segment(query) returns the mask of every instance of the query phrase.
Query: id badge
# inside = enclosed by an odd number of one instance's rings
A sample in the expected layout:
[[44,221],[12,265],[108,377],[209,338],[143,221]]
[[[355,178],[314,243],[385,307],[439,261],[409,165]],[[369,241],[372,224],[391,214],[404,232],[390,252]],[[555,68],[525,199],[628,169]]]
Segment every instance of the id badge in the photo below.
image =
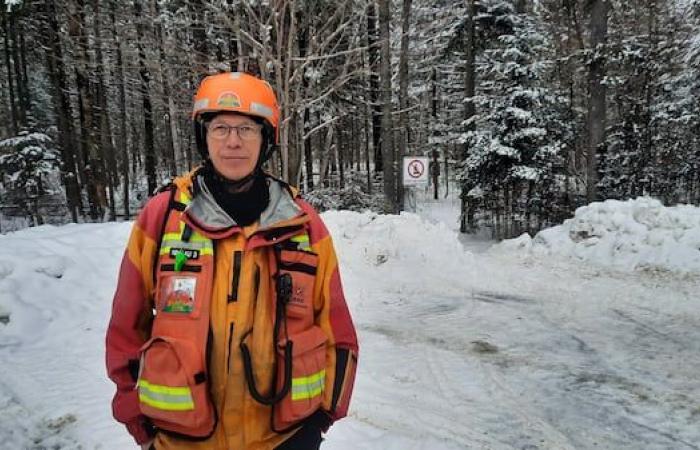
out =
[[189,314],[193,311],[195,304],[195,296],[197,279],[195,277],[179,276],[172,276],[163,285],[161,292],[161,312]]

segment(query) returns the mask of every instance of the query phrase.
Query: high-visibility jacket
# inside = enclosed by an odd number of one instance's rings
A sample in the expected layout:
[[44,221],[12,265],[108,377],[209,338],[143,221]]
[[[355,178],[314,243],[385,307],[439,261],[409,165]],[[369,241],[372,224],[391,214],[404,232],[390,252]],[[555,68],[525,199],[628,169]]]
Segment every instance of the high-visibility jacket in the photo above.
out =
[[[206,352],[206,383],[217,420],[211,436],[204,440],[192,441],[165,431],[156,433],[156,449],[273,449],[289,437],[303,419],[319,408],[334,421],[346,416],[354,382],[358,351],[357,337],[343,294],[337,261],[330,235],[317,213],[286,184],[268,177],[270,202],[255,224],[241,228],[219,207],[196,171],[175,180],[172,192],[159,193],[147,203],[134,224],[121,267],[106,339],[106,358],[108,374],[118,387],[113,402],[114,417],[125,425],[138,444],[149,441],[149,420],[142,412],[153,408],[169,410],[188,407],[190,392],[181,388],[161,387],[144,378],[140,364],[141,350],[151,337],[155,312],[157,322],[163,308],[188,312],[186,304],[156,305],[157,290],[171,273],[165,272],[163,261],[182,251],[191,259],[184,264],[196,263],[196,259],[209,257],[213,263],[212,280],[209,296],[209,334]],[[251,393],[251,381],[260,396],[278,392],[281,386],[280,349],[287,340],[295,342],[288,392],[276,406],[261,404]],[[282,269],[293,275],[294,281],[284,313],[291,329],[275,343],[276,283]],[[243,343],[248,350],[250,363],[246,366],[242,352]],[[183,226],[189,229],[187,243],[182,238]]]

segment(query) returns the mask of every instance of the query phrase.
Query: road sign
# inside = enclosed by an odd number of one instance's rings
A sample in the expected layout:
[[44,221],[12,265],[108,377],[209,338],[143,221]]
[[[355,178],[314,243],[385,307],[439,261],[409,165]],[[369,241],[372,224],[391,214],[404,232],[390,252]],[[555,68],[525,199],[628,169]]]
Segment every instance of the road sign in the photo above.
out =
[[429,172],[428,174],[429,161],[428,157],[416,156],[409,156],[403,158],[403,186],[423,186],[429,184]]

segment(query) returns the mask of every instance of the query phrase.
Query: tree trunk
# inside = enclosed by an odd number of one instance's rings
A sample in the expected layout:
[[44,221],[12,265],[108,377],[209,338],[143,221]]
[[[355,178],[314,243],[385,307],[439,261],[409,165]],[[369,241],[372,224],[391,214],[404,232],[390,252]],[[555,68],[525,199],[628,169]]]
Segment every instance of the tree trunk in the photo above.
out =
[[[404,154],[408,150],[409,142],[409,115],[408,86],[409,76],[408,71],[409,49],[410,17],[412,0],[403,0],[402,21],[401,50],[399,65],[399,82],[400,86],[399,93],[400,123],[401,141],[398,147],[397,158],[397,163],[402,164]],[[404,210],[403,170],[398,171],[397,196],[397,202],[399,210]]]
[[392,97],[390,29],[391,13],[390,8],[391,4],[390,0],[379,0],[379,22],[381,45],[380,76],[381,82],[382,121],[381,146],[383,158],[383,172],[385,212],[390,213],[397,213],[396,194],[394,149],[393,140],[392,107]]
[[22,73],[22,62],[20,53],[19,34],[24,31],[20,28],[18,31],[17,27],[16,14],[10,12],[9,19],[9,26],[12,39],[12,43],[11,47],[15,80],[17,89],[17,114],[19,129],[27,127],[28,100],[26,89],[23,82]]
[[87,189],[91,218],[95,221],[103,216],[106,206],[105,185],[101,169],[102,159],[100,152],[100,146],[98,142],[98,132],[99,122],[96,117],[97,102],[94,95],[94,87],[90,80],[88,71],[90,63],[89,55],[87,47],[90,40],[85,33],[85,6],[83,0],[76,2],[77,11],[73,11],[69,20],[69,32],[77,46],[78,59],[75,64],[76,80],[80,109],[81,141],[82,153],[85,163],[85,184]]
[[[115,39],[114,44],[114,50],[116,57],[116,65],[119,72],[117,77],[118,95],[119,119],[119,137],[118,146],[122,155],[120,171],[122,176],[122,194],[125,220],[130,220],[130,195],[130,184],[129,155],[127,137],[127,123],[126,106],[125,83],[125,76],[121,46],[121,39]],[[112,26],[112,34],[119,37],[116,21],[116,5],[119,0],[110,0],[110,14]]]
[[204,13],[206,10],[203,0],[191,0],[189,3],[190,7],[193,12],[194,18],[192,25],[192,30],[194,46],[194,72],[197,77],[201,77],[209,74],[208,40],[206,32],[206,25],[204,21]]
[[[472,119],[475,115],[475,105],[473,99],[475,95],[475,81],[476,77],[475,68],[476,37],[474,19],[476,15],[476,9],[475,0],[469,0],[468,8],[465,26],[466,26],[465,41],[465,76],[464,80],[465,98],[465,107],[464,116],[467,121]],[[462,183],[461,202],[460,229],[460,233],[473,232],[476,227],[474,221],[474,207],[467,194],[471,188],[470,183]],[[461,160],[465,162],[469,155],[469,144],[465,143],[462,150]],[[472,131],[474,128],[473,124],[468,124],[465,131]]]
[[438,200],[439,196],[439,162],[437,149],[433,148],[432,152],[432,162],[430,165],[431,168],[430,175],[432,178],[434,193],[434,200]]
[[607,40],[607,31],[608,13],[610,6],[608,0],[589,0],[590,15],[589,29],[593,56],[589,68],[588,79],[589,93],[588,116],[587,180],[587,199],[589,203],[596,201],[598,196],[597,189],[598,176],[597,159],[597,154],[600,146],[604,144],[606,123],[606,96],[607,90],[603,80],[606,74],[605,61],[605,47]]
[[368,25],[368,49],[369,55],[370,87],[369,94],[372,107],[372,118],[374,161],[374,166],[375,173],[379,173],[383,171],[383,154],[381,145],[382,123],[382,111],[380,103],[379,61],[380,59],[380,49],[378,37],[377,16],[375,0],[370,0],[368,6],[367,15]]
[[58,129],[58,138],[61,154],[61,178],[66,190],[66,200],[72,221],[77,223],[81,203],[79,186],[76,174],[75,153],[75,141],[70,100],[67,94],[68,90],[59,30],[55,0],[47,0],[46,5],[47,28],[46,26],[47,67],[52,86],[52,101],[55,111],[60,112],[56,114]]
[[145,156],[145,170],[147,181],[147,188],[149,196],[153,194],[157,188],[156,159],[154,144],[153,125],[153,116],[150,92],[150,73],[146,65],[145,44],[144,40],[145,34],[141,7],[138,1],[134,1],[134,13],[136,21],[139,70],[141,84],[140,88],[141,92],[144,118]]
[[29,119],[30,107],[29,82],[27,74],[27,56],[25,41],[25,30],[20,28],[18,33],[19,39],[19,59],[20,77],[22,89],[21,101],[21,105],[25,122],[28,126],[33,124],[29,124],[28,119]]
[[363,119],[365,133],[364,137],[365,143],[365,163],[367,188],[367,192],[370,196],[373,190],[372,187],[372,177],[370,164],[372,159],[371,148],[371,143],[370,132],[373,118],[372,113],[373,109],[368,102],[365,102],[365,110],[364,121]]
[[344,170],[346,153],[348,149],[348,144],[349,140],[347,134],[347,129],[344,125],[345,120],[341,121],[338,143],[337,148],[337,153],[339,176],[339,186],[341,190],[344,189],[345,183],[345,174]]
[[14,86],[13,68],[11,58],[11,44],[9,39],[10,35],[10,28],[8,25],[7,15],[12,16],[12,12],[7,13],[4,6],[0,8],[2,11],[2,19],[4,43],[5,63],[7,70],[11,119],[12,123],[12,131],[15,136],[19,133],[19,120],[15,97],[16,93]]
[[[99,6],[100,0],[93,0],[93,11],[94,15],[93,22],[93,31],[95,38],[95,64],[97,91],[96,95],[99,102],[99,110],[98,108],[100,145],[98,150],[100,169],[105,176],[109,191],[109,195],[108,202],[110,214],[110,220],[116,220],[115,192],[116,166],[115,152],[112,139],[111,127],[108,108],[106,75],[103,70],[103,67],[109,67],[109,60],[103,60],[102,53],[102,40],[100,36],[101,27]],[[107,166],[105,171],[105,161]]]
[[445,151],[447,152],[444,152],[444,170],[445,190],[445,198],[447,198],[449,194],[449,151]]
[[[165,116],[166,123],[164,128],[166,136],[165,139],[165,154],[168,168],[171,177],[176,177],[178,173],[176,161],[176,155],[179,154],[178,147],[176,125],[175,120],[176,114],[173,101],[171,97],[171,85],[169,73],[166,69],[168,66],[166,54],[166,49],[167,43],[164,36],[162,23],[158,21],[154,22],[156,41],[158,47],[160,64],[160,80],[162,87],[162,96],[161,100],[163,107],[167,109]],[[158,0],[153,0],[152,5],[156,16],[160,15]]]
[[[312,147],[311,143],[313,138],[310,136],[304,140],[304,157],[305,161],[306,183],[307,191],[311,191],[314,189],[313,170],[313,160]],[[304,123],[309,124],[311,119],[310,109],[305,108],[304,113]]]

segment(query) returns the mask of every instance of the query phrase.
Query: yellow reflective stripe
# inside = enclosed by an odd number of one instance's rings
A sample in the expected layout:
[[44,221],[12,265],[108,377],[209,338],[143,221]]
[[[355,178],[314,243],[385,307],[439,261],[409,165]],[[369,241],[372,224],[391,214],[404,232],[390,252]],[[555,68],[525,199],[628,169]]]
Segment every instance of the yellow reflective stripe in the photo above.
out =
[[142,387],[152,392],[171,395],[178,396],[190,395],[191,392],[189,387],[186,386],[182,387],[172,387],[170,386],[153,384],[144,379],[140,379],[138,382],[138,387]]
[[173,247],[191,250],[199,250],[200,255],[213,255],[213,244],[210,238],[205,237],[196,231],[193,232],[188,242],[182,241],[181,237],[184,231],[185,225],[184,221],[180,221],[180,229],[179,233],[164,233],[163,236],[160,251],[160,255],[168,255]]
[[180,203],[187,205],[191,202],[191,198],[189,196],[186,191],[180,191]]
[[163,401],[152,399],[145,395],[139,392],[139,398],[140,402],[155,408],[167,411],[190,411],[194,409],[194,405],[191,401],[187,403],[172,403],[167,401]]
[[310,251],[311,247],[309,242],[309,238],[308,234],[304,234],[300,235],[294,236],[289,240],[298,244],[298,249],[305,251]]
[[319,396],[324,391],[325,381],[325,369],[317,373],[304,377],[297,377],[292,379],[292,387],[291,392],[293,401],[305,399],[310,399]]
[[142,378],[138,383],[139,400],[143,403],[158,409],[173,411],[185,411],[194,409],[194,404],[189,387],[174,387],[152,384]]

